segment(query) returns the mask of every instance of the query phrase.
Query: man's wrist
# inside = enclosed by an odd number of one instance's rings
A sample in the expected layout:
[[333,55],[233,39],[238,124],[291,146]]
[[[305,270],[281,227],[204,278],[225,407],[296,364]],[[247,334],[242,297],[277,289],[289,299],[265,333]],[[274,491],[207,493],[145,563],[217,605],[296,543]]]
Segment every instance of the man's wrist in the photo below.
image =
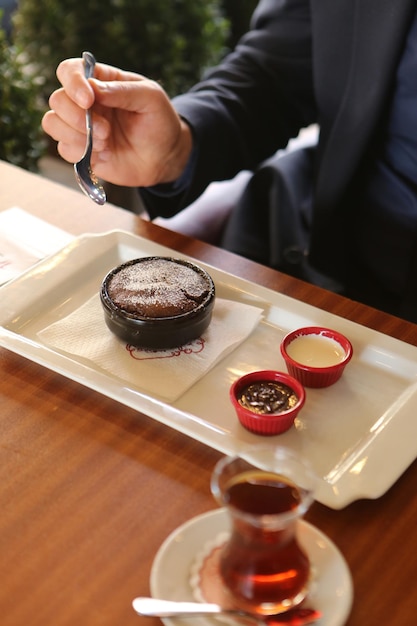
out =
[[191,129],[187,122],[181,118],[180,121],[180,137],[177,143],[178,149],[169,161],[167,165],[167,171],[170,173],[162,183],[167,183],[171,184],[180,179],[187,168],[193,149],[193,138]]
[[150,193],[156,196],[163,197],[174,197],[179,195],[187,189],[192,179],[196,158],[197,151],[195,145],[189,154],[188,161],[185,167],[178,178],[172,181],[173,182],[162,183],[146,188]]

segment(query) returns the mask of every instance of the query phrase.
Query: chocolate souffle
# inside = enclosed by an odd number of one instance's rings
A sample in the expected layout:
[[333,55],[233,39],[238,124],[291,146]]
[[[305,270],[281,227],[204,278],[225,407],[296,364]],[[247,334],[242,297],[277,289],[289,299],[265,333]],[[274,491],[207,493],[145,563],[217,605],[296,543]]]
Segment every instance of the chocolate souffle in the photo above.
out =
[[180,346],[199,337],[210,324],[215,297],[215,287],[212,279],[208,273],[197,265],[184,260],[167,257],[154,256],[135,259],[119,266],[110,271],[103,281],[100,294],[105,316],[106,323],[110,330],[121,339],[135,346],[156,349],[162,349]]

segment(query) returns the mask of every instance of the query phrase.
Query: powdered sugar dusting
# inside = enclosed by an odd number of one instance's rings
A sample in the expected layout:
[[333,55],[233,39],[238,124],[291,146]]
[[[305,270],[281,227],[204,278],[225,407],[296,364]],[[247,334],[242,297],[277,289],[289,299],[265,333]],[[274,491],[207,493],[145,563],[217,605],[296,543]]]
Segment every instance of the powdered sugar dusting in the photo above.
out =
[[108,294],[116,305],[128,312],[147,317],[165,317],[181,314],[193,309],[206,298],[210,290],[210,285],[205,276],[189,266],[170,259],[158,258],[151,258],[126,266],[114,274],[108,284]]

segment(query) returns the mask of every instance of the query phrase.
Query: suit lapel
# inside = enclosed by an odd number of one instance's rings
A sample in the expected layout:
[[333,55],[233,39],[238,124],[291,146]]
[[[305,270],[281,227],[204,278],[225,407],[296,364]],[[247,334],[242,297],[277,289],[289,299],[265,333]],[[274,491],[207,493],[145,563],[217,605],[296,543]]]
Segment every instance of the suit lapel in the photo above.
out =
[[[392,84],[405,39],[416,4],[415,0],[331,0],[333,13],[338,4],[340,9],[340,19],[344,21],[348,15],[351,23],[345,23],[346,33],[351,29],[353,44],[345,52],[351,56],[349,62],[345,59],[345,69],[343,93],[337,98],[337,111],[333,111],[327,118],[334,120],[331,126],[322,125],[323,143],[321,147],[321,161],[319,178],[317,184],[317,198],[321,217],[326,217],[353,173],[386,103]],[[326,5],[326,0],[318,0],[317,4]],[[344,28],[340,22],[339,28]]]

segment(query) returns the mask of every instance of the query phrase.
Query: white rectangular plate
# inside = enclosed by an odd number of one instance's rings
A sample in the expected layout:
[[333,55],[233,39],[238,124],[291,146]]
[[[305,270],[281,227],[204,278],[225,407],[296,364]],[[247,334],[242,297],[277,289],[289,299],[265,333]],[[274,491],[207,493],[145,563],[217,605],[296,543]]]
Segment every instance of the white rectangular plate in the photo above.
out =
[[[56,254],[40,262],[18,278],[1,287],[0,344],[11,350],[141,412],[224,453],[237,453],[250,444],[285,444],[308,458],[318,477],[316,500],[336,510],[359,498],[378,498],[389,488],[417,456],[417,421],[414,416],[417,403],[417,348],[199,262],[214,278],[217,296],[257,305],[264,309],[264,318],[252,334],[173,404],[168,404],[120,381],[94,364],[50,348],[39,341],[38,332],[77,309],[99,290],[103,277],[110,269],[132,258],[150,255],[162,255],[189,258],[155,243],[122,231],[113,231],[100,235],[86,235],[75,240]],[[341,380],[330,388],[308,389],[306,403],[293,428],[281,435],[267,438],[250,434],[238,423],[228,397],[230,385],[239,375],[255,369],[286,369],[279,351],[280,340],[288,331],[306,325],[320,325],[334,328],[345,334],[353,343],[354,355]]]

